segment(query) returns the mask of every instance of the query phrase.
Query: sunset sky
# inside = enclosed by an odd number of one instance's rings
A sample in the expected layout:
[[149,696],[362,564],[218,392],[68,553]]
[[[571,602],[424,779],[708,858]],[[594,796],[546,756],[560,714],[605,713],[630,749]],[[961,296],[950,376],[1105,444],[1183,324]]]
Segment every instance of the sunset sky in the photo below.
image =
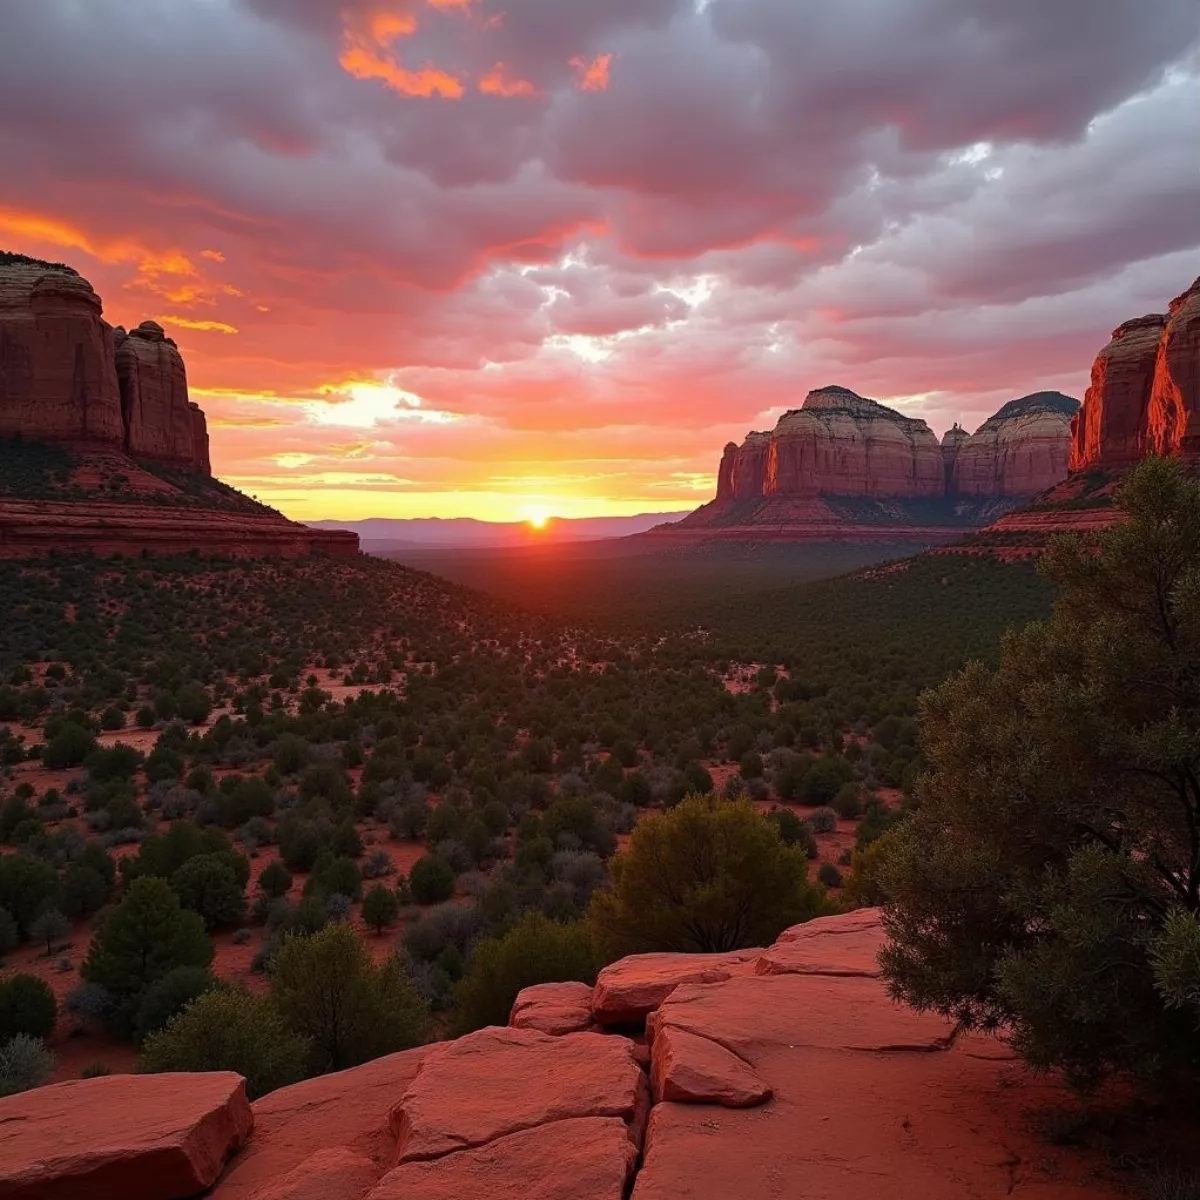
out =
[[1119,320],[1162,308],[1200,272],[1200,5],[1192,0],[193,0],[1,0],[0,5],[0,247],[67,261],[93,282],[113,324],[158,319],[184,350],[193,396],[208,413],[216,472],[295,517],[616,515],[692,507],[710,498],[722,444],[773,423],[811,388],[837,382],[928,420],[939,435],[955,419],[972,429],[1009,398],[1048,387],[1082,396],[1091,359]]

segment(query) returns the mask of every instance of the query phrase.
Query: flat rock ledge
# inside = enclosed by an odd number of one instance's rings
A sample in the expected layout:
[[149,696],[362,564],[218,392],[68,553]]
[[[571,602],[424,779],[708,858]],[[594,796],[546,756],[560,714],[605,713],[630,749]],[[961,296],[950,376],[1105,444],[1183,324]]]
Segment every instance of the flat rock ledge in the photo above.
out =
[[582,984],[545,984],[520,993],[508,1028],[491,1028],[286,1088],[247,1106],[240,1078],[229,1075],[112,1077],[42,1089],[0,1101],[0,1200],[177,1200],[205,1194],[212,1200],[778,1200],[811,1196],[853,1200],[1117,1200],[1122,1194],[1098,1159],[1047,1143],[1034,1128],[1037,1113],[1063,1104],[1056,1082],[1029,1076],[1004,1044],[896,1005],[888,997],[876,960],[884,938],[877,911],[865,910],[786,930],[772,947],[722,956],[642,955],[606,967],[594,989]]

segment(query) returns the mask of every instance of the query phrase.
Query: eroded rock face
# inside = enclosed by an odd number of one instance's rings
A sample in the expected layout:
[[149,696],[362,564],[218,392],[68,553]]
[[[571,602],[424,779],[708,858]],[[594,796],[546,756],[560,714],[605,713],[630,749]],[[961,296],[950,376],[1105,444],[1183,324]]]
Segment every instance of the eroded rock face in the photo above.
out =
[[1148,449],[1156,454],[1182,457],[1192,460],[1200,459],[1200,278],[1189,290],[1172,301],[1163,333],[1157,348],[1153,383],[1148,405],[1146,440]]
[[950,484],[950,494],[964,496],[1029,497],[1052,487],[1067,477],[1070,458],[1071,420],[1080,407],[1078,401],[1057,392],[1041,392],[1009,402],[958,447]]
[[[794,522],[782,506],[820,503],[822,497],[852,501],[903,502],[918,510],[923,501],[942,501],[946,523],[963,520],[963,501],[976,507],[991,501],[1011,507],[1014,498],[1030,497],[1066,478],[1070,453],[1070,418],[1079,403],[1059,393],[1039,393],[1008,403],[972,435],[955,423],[939,443],[924,421],[916,420],[840,386],[810,392],[802,408],[785,413],[772,433],[751,433],[743,445],[728,444],[719,469],[717,499],[681,523],[679,528],[733,525],[762,528],[803,524],[817,528],[811,517],[799,513]],[[851,525],[857,509],[834,520],[832,534]],[[883,511],[861,512],[869,525],[880,526]],[[759,500],[754,512],[743,502]],[[896,524],[915,523],[901,516]]]
[[125,451],[132,456],[193,469],[197,460],[192,412],[189,402],[185,367],[176,345],[156,322],[146,321],[125,335],[122,330],[117,334],[115,355],[125,432]]
[[16,436],[73,445],[121,449],[124,435],[120,400],[115,369],[113,331],[102,318],[101,301],[88,282],[67,269],[21,261],[0,264],[0,436]]
[[101,301],[89,283],[67,267],[13,255],[0,255],[0,435],[58,444],[85,451],[122,451],[135,459],[146,460],[211,475],[207,428],[203,413],[189,401],[185,366],[177,347],[156,322],[146,321],[127,334],[123,328],[112,329],[103,319]]
[[1111,342],[1097,355],[1082,409],[1073,427],[1071,471],[1127,467],[1149,454],[1200,460],[1200,278],[1189,289],[1172,301],[1167,314],[1152,314],[1123,323],[1114,331]]
[[184,1200],[207,1190],[217,1180],[227,1157],[245,1141],[254,1124],[242,1077],[228,1072],[197,1075],[113,1076],[52,1085],[0,1100],[0,1195],[9,1200],[96,1200],[100,1197],[120,1197],[124,1200]]
[[783,414],[771,438],[763,495],[786,495],[939,496],[944,492],[944,473],[940,446],[926,422],[910,418],[842,387],[827,387],[809,393],[801,409]]
[[1145,450],[1146,420],[1154,379],[1159,344],[1166,327],[1166,316],[1152,314],[1125,322],[1115,330],[1108,345],[1100,351],[1092,367],[1091,382],[1073,426],[1070,466],[1071,471],[1126,466],[1139,460]]

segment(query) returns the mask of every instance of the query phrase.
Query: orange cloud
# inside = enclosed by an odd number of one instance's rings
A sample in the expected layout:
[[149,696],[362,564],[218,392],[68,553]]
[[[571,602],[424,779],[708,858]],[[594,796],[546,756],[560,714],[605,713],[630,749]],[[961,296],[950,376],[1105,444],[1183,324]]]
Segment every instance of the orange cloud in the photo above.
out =
[[208,320],[197,320],[175,315],[161,315],[154,318],[162,325],[172,325],[190,330],[206,332],[217,332],[227,335],[234,335],[240,332],[238,328],[223,322]]
[[579,91],[598,92],[607,90],[610,80],[610,73],[613,54],[598,55],[590,64],[580,55],[569,60],[569,65],[575,68],[580,75],[576,85]]
[[407,97],[458,99],[465,93],[461,81],[454,76],[430,64],[411,70],[403,66],[391,52],[392,42],[416,32],[417,21],[411,14],[381,11],[370,14],[364,27],[359,27],[357,22],[347,19],[343,29],[343,48],[338,62],[347,73],[360,80],[379,80],[392,90]]
[[497,62],[486,75],[478,81],[478,90],[484,94],[505,97],[535,97],[540,93],[530,80],[509,77],[505,62]]
[[205,258],[217,263],[223,263],[226,261],[225,256],[222,252],[211,249],[202,249],[200,252],[200,257]]

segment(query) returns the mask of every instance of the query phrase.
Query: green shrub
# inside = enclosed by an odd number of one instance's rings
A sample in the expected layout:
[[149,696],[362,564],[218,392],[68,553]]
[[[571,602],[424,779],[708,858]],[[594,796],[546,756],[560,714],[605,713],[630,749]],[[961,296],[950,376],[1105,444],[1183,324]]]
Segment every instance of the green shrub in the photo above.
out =
[[439,857],[425,855],[414,864],[410,873],[409,882],[414,901],[419,904],[438,904],[448,900],[453,896],[455,888],[455,875],[449,864]]
[[29,974],[18,974],[0,982],[0,1040],[5,1042],[18,1035],[23,1034],[39,1039],[46,1039],[53,1030],[57,1019],[57,1004],[50,988],[43,980]]
[[248,1097],[254,1099],[304,1078],[310,1049],[306,1041],[286,1024],[269,998],[256,996],[242,989],[210,990],[195,999],[160,1030],[147,1038],[138,1067],[144,1073],[233,1071],[245,1077]]
[[10,1096],[45,1084],[54,1070],[55,1058],[42,1041],[28,1035],[20,1034],[0,1045],[0,1096]]
[[468,971],[455,988],[456,1028],[460,1035],[488,1025],[506,1025],[517,995],[524,988],[544,983],[576,980],[590,984],[595,980],[596,966],[588,927],[582,922],[560,924],[532,911],[503,937],[482,941],[472,953]]

